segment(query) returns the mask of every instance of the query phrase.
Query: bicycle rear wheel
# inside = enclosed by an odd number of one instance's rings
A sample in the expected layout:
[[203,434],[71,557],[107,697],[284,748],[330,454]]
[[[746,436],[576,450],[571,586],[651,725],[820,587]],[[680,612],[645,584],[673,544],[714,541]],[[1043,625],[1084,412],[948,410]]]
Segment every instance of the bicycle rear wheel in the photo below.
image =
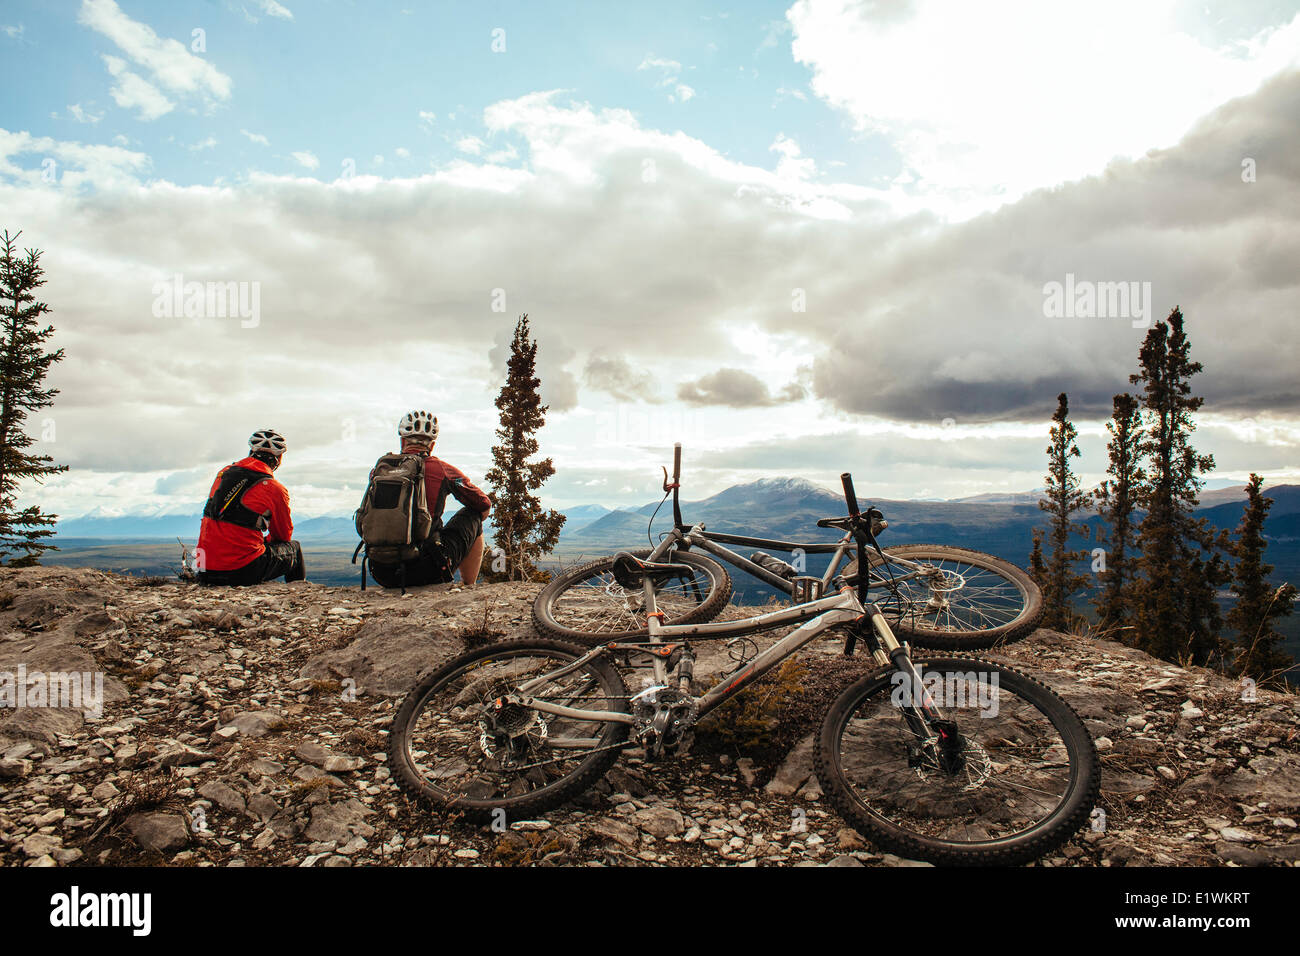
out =
[[[493,702],[516,691],[522,685],[579,660],[588,650],[568,643],[539,640],[504,641],[464,654],[420,679],[403,702],[389,731],[389,766],[399,787],[410,796],[477,822],[489,822],[495,813],[504,812],[509,819],[524,818],[556,807],[594,784],[616,761],[628,734],[628,723],[557,716],[517,704],[494,707]],[[597,657],[568,674],[550,679],[528,689],[529,696],[577,710],[627,713],[627,690],[615,666]]]
[[[1043,612],[1042,592],[1026,572],[1007,561],[978,551],[942,545],[910,544],[884,549],[884,559],[873,550],[867,552],[873,575],[872,588],[880,593],[876,601],[898,636],[920,647],[943,650],[978,650],[1021,639],[1036,629]],[[844,571],[849,582],[856,582],[857,562],[853,560]]]
[[[589,645],[616,640],[639,640],[648,636],[642,589],[626,590],[613,577],[613,556],[569,570],[553,578],[540,592],[533,605],[534,624],[540,633]],[[731,595],[732,582],[725,568],[712,559],[694,551],[670,551],[658,561],[687,565],[691,571],[656,588],[656,606],[664,615],[663,624],[686,624],[710,621],[724,609]],[[630,552],[640,559],[649,559],[650,550]]]
[[1091,737],[1074,711],[1046,686],[1010,668],[973,658],[916,660],[915,666],[944,717],[955,721],[959,736],[947,753],[934,738],[924,741],[905,720],[903,707],[908,701],[900,671],[879,670],[850,685],[830,707],[821,728],[815,759],[816,772],[834,807],[851,825],[878,846],[906,857],[946,865],[1018,864],[1035,859],[1064,843],[1087,819],[1099,791],[1100,765]]

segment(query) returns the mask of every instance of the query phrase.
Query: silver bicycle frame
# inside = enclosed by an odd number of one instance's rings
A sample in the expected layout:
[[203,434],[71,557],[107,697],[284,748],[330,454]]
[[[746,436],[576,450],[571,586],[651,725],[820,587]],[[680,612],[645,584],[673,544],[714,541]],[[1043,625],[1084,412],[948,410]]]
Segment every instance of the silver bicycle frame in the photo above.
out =
[[[902,647],[877,607],[865,609],[853,588],[845,588],[837,594],[804,604],[780,609],[741,621],[677,625],[663,625],[657,610],[654,585],[647,575],[644,584],[649,641],[636,643],[642,646],[664,645],[664,638],[683,637],[741,637],[769,629],[799,622],[804,622],[785,637],[744,664],[698,699],[698,715],[702,716],[749,683],[761,677],[782,660],[792,655],[829,628],[854,622],[868,614],[881,646],[874,651],[877,664],[888,665]],[[618,642],[599,645],[572,663],[531,680],[518,688],[515,698],[519,704],[543,712],[574,719],[607,722],[633,723],[632,715],[608,711],[586,711],[555,704],[531,696],[532,689],[573,671],[616,646]],[[656,686],[667,687],[669,679],[666,656],[645,651],[652,657]],[[575,739],[568,742],[571,746],[586,746],[589,741]]]
[[[676,528],[666,533],[657,546],[653,548],[647,560],[656,561],[677,543],[684,541],[690,546],[706,552],[787,593],[791,592],[790,582],[718,542],[739,543],[754,547],[767,547],[779,551],[803,550],[809,553],[832,553],[833,556],[820,580],[823,590],[828,589],[843,560],[853,547],[853,536],[847,533],[835,544],[814,542],[805,544],[771,539],[754,538],[720,533],[709,534],[703,525],[696,524],[685,531]],[[903,573],[892,573],[887,583],[895,585],[907,582],[928,573],[925,566],[886,551],[891,563],[910,569]],[[879,586],[886,583],[885,578],[877,574],[874,568],[869,568],[869,586]]]

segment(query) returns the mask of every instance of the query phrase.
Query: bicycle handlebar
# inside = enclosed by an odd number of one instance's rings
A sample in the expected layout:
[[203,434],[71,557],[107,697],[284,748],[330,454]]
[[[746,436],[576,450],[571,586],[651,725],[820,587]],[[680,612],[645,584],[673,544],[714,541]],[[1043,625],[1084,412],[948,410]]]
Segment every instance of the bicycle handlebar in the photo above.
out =
[[856,517],[859,515],[859,511],[851,474],[846,472],[841,474],[841,479],[850,517]]
[[675,527],[680,529],[684,526],[680,508],[680,501],[679,496],[680,486],[682,445],[678,441],[674,446],[674,459],[673,478],[671,487],[673,498],[673,510]]

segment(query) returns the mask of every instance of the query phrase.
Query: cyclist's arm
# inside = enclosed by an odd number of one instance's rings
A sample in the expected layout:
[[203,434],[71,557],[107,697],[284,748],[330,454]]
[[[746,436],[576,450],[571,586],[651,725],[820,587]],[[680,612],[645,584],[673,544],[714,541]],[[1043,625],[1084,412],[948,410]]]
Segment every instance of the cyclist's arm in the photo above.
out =
[[492,502],[488,495],[471,482],[467,476],[458,469],[444,462],[445,476],[449,490],[458,502],[477,511],[484,517],[491,511]]

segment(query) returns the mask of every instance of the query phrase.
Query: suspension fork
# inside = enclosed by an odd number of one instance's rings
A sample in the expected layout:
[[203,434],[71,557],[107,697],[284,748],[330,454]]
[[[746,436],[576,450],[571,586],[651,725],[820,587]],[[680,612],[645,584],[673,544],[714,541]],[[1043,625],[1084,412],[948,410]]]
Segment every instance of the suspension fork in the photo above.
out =
[[947,721],[924,684],[922,677],[912,661],[907,647],[898,641],[880,609],[873,603],[865,606],[864,611],[876,636],[878,642],[872,650],[874,659],[882,665],[892,664],[897,672],[903,675],[903,682],[908,689],[902,709],[902,715],[909,728],[918,738],[925,740],[935,736],[936,729],[941,739],[947,739],[951,722]]

